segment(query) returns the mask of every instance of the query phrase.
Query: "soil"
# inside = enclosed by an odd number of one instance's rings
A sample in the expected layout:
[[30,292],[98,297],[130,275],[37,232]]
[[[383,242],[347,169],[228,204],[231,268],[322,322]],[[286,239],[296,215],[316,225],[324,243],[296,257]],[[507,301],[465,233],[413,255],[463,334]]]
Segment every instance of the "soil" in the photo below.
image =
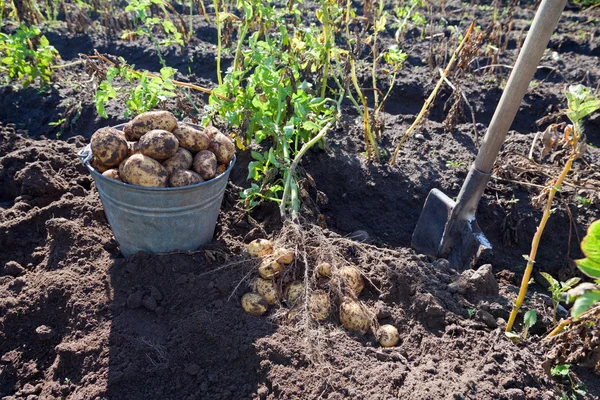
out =
[[[301,229],[280,223],[276,206],[264,205],[246,214],[238,196],[245,187],[249,152],[240,152],[224,200],[213,242],[196,251],[156,255],[140,253],[124,259],[113,236],[92,178],[75,155],[97,128],[124,122],[122,104],[107,105],[108,120],[97,117],[90,80],[81,66],[60,70],[61,77],[49,91],[0,87],[0,399],[143,399],[150,398],[173,399],[380,399],[409,397],[415,399],[554,399],[573,392],[572,381],[555,379],[548,372],[554,364],[571,363],[571,378],[586,390],[579,398],[600,399],[600,384],[593,365],[598,353],[598,325],[581,324],[548,344],[541,340],[552,327],[552,305],[539,272],[547,271],[563,281],[578,274],[572,260],[581,256],[578,244],[589,224],[600,217],[600,196],[594,184],[600,182],[600,151],[594,147],[574,166],[570,185],[564,186],[541,243],[526,310],[535,309],[539,316],[527,339],[516,345],[505,337],[503,328],[522,275],[522,266],[542,212],[531,204],[546,178],[517,154],[527,155],[535,133],[560,120],[565,85],[582,82],[595,89],[600,83],[599,9],[588,11],[568,8],[516,119],[478,211],[477,221],[495,249],[471,268],[452,268],[447,261],[416,254],[410,247],[411,236],[428,192],[435,187],[452,197],[457,195],[502,91],[509,69],[499,68],[492,75],[483,70],[456,78],[474,109],[478,138],[474,134],[468,109],[452,130],[443,126],[452,90],[445,86],[417,137],[407,141],[394,167],[367,162],[355,110],[344,107],[344,123],[330,133],[324,150],[309,151],[301,166],[315,183],[307,186],[305,217]],[[259,262],[244,255],[245,244],[258,237],[269,237],[307,257],[310,266],[322,259],[357,266],[369,280],[360,298],[380,323],[398,326],[401,338],[397,347],[380,348],[372,332],[364,335],[343,330],[335,312],[325,323],[289,320],[286,308],[272,308],[267,317],[249,316],[239,305]],[[439,75],[424,60],[438,44],[435,39],[421,40],[416,29],[403,46],[410,57],[387,102],[381,147],[390,151],[414,118]],[[93,31],[75,35],[60,26],[46,33],[66,63],[77,59],[78,53],[91,54],[92,49],[124,57],[139,68],[160,69],[154,46],[146,40],[128,42]],[[214,29],[196,17],[196,38],[184,56],[174,49],[164,51],[169,64],[179,70],[178,78],[214,87]],[[534,10],[528,5],[517,10],[507,46],[496,63],[511,65]],[[493,11],[450,1],[446,6],[446,20],[457,25],[464,13],[478,18],[483,27]],[[586,132],[590,143],[600,143],[600,112],[587,121]],[[304,265],[298,257],[287,279],[300,279]],[[553,161],[543,160],[547,172],[561,167],[560,154]],[[47,124],[65,118],[60,128]],[[205,100],[194,94],[199,110]],[[540,161],[540,148],[533,155]]]

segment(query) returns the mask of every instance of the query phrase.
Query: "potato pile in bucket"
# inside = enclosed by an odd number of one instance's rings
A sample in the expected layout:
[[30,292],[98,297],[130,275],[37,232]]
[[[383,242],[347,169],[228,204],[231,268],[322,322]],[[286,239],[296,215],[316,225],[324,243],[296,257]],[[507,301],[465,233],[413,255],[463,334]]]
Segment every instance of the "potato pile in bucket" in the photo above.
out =
[[214,127],[209,127],[199,130],[177,120],[170,111],[149,111],[139,115],[124,126],[123,131],[110,127],[101,128],[92,135],[90,145],[93,156],[91,166],[105,177],[133,185],[159,188],[188,186],[210,180],[226,171],[235,154],[235,146],[232,140]]
[[[270,306],[279,304],[283,301],[292,308],[288,313],[288,318],[293,319],[298,312],[300,307],[305,301],[305,282],[295,281],[287,283],[283,286],[280,277],[282,273],[294,260],[295,255],[292,251],[284,248],[274,249],[273,243],[266,239],[257,239],[248,244],[247,251],[250,256],[262,258],[258,269],[258,277],[251,284],[253,292],[244,294],[241,300],[242,306],[247,313],[257,316],[265,314]],[[360,332],[364,334],[376,325],[371,313],[358,297],[365,287],[364,281],[358,268],[351,266],[343,266],[335,271],[329,263],[324,262],[315,266],[315,273],[320,281],[337,286],[340,282],[347,294],[339,297],[339,318],[341,323],[347,330]],[[329,293],[322,289],[309,291],[307,308],[312,319],[322,322],[329,318],[332,308],[332,301]],[[382,347],[395,347],[399,340],[399,334],[397,328],[392,325],[387,324],[379,326],[374,330],[375,336]]]

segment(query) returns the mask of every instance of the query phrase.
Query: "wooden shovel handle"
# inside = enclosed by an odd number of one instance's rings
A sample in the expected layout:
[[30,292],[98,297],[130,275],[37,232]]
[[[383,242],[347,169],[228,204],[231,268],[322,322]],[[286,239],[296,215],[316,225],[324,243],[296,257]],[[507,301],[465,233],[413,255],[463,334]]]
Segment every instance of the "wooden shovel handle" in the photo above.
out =
[[474,163],[475,168],[482,172],[489,173],[492,169],[496,158],[505,139],[509,129],[519,108],[551,36],[557,25],[567,1],[563,0],[543,0],[538,9],[531,27],[526,38],[491,121],[478,154]]

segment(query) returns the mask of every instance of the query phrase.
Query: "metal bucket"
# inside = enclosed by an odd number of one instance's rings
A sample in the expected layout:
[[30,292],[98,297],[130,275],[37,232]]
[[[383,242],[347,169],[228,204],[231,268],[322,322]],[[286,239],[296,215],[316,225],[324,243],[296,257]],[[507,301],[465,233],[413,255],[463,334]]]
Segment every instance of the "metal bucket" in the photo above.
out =
[[[230,172],[236,160],[235,156],[226,171],[212,180],[191,186],[172,188],[152,188],[126,184],[103,176],[90,165],[92,154],[90,145],[77,154],[94,179],[108,220],[123,255],[127,257],[137,252],[162,253],[176,251],[194,250],[212,240],[220,207]],[[196,125],[187,124],[197,129],[202,129]],[[122,130],[123,124],[114,127]]]

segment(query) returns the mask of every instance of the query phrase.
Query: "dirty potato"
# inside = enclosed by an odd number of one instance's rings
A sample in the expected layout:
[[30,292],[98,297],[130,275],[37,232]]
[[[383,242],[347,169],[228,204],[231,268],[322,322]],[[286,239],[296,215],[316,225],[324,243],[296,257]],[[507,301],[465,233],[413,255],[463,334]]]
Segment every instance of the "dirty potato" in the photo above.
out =
[[309,299],[309,309],[311,316],[315,319],[319,321],[323,321],[327,319],[329,315],[330,307],[330,301],[329,297],[325,291],[319,289],[312,292]]
[[204,150],[197,153],[194,158],[193,165],[193,170],[200,175],[203,179],[207,180],[211,179],[216,176],[217,160],[215,154],[208,150]]
[[122,180],[120,178],[118,169],[109,169],[102,173],[102,175],[110,179],[116,180],[117,181],[122,182]]
[[362,304],[348,297],[345,297],[340,306],[340,320],[345,329],[353,331],[358,331],[364,333],[368,331],[370,324],[370,319],[368,313]]
[[299,298],[303,295],[304,291],[304,286],[303,282],[296,281],[287,285],[284,290],[284,297],[287,302],[291,305],[295,304]]
[[165,111],[148,111],[137,116],[131,121],[124,126],[123,130],[128,140],[139,140],[141,136],[150,131],[159,129],[171,132],[177,128],[177,119],[171,112]]
[[165,130],[156,129],[148,132],[140,138],[139,143],[140,152],[145,155],[157,160],[165,160],[174,156],[179,148],[178,140],[172,133]]
[[139,143],[138,141],[129,141],[127,142],[128,148],[128,157],[134,154],[140,154]]
[[271,279],[257,278],[255,282],[256,291],[266,299],[267,303],[271,305],[276,304],[279,297],[279,291],[277,286],[275,282]]
[[276,250],[274,254],[274,258],[278,263],[283,264],[289,264],[293,262],[294,258],[294,252],[291,250],[283,248],[280,248]]
[[247,251],[250,256],[255,257],[263,257],[273,253],[273,242],[267,239],[261,239],[256,239],[249,243],[247,247]]
[[379,327],[376,333],[376,337],[378,341],[382,347],[392,347],[396,346],[399,340],[399,334],[397,328],[390,324],[386,324]]
[[326,278],[330,278],[332,275],[332,267],[330,263],[324,262],[319,264],[318,263],[316,270],[319,277]]
[[224,164],[228,164],[233,158],[235,154],[235,146],[232,140],[225,135],[219,132],[220,133],[216,133],[210,143],[209,150],[215,154],[218,163]]
[[169,186],[174,187],[180,187],[193,185],[204,182],[201,176],[194,172],[189,170],[176,169],[173,173],[169,175]]
[[177,169],[185,170],[189,170],[192,166],[193,162],[193,156],[189,151],[185,149],[180,147],[175,154],[171,157],[165,160],[162,164],[167,171],[170,175]]
[[264,297],[257,293],[247,293],[242,297],[241,301],[243,309],[248,313],[255,316],[259,316],[264,314],[268,309],[268,305],[267,301]]
[[213,126],[208,126],[204,129],[204,133],[205,133],[211,142],[213,139],[216,134],[220,134],[221,132],[220,130]]
[[90,162],[90,165],[98,172],[102,174],[103,173],[111,168],[112,167],[101,164],[94,156]]
[[209,149],[210,140],[208,136],[203,132],[192,127],[184,123],[179,122],[176,128],[173,132],[179,142],[179,146],[192,152],[197,152]]
[[135,185],[150,187],[166,187],[168,180],[168,173],[159,162],[143,154],[135,154],[122,162],[119,167],[119,175],[124,182]]
[[97,130],[92,136],[90,144],[93,156],[97,159],[98,163],[110,167],[116,166],[128,156],[128,149],[127,142],[120,131],[110,127],[105,127]]
[[284,267],[283,265],[275,261],[270,260],[266,259],[261,264],[258,269],[258,272],[261,277],[265,279],[271,279],[279,275],[281,271],[283,271]]
[[228,166],[227,164],[218,164],[217,167],[216,174],[217,176],[222,174],[227,170]]
[[344,266],[338,270],[340,276],[347,287],[352,290],[357,297],[365,287],[363,279],[360,272],[357,268],[350,266]]

